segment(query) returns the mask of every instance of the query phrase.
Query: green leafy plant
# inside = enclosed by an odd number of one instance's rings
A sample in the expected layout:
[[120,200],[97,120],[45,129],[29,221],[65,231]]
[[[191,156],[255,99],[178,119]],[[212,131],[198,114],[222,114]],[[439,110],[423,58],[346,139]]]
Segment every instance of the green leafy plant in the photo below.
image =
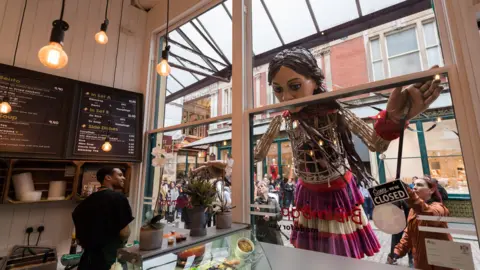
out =
[[210,183],[208,179],[209,179],[207,175],[203,174],[193,174],[190,178],[188,183],[184,189],[184,193],[189,196],[191,206],[202,206],[207,207],[212,205],[215,199],[216,189],[214,185]]

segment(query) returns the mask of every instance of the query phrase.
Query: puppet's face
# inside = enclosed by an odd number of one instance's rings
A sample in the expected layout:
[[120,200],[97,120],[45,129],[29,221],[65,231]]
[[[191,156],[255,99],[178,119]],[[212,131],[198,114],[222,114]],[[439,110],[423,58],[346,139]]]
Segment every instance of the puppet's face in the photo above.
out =
[[[272,87],[276,97],[280,102],[287,101],[313,95],[315,89],[318,87],[315,81],[302,75],[297,73],[291,69],[286,67],[282,66],[278,72],[275,76],[272,81]],[[297,112],[304,107],[298,107],[292,112]]]

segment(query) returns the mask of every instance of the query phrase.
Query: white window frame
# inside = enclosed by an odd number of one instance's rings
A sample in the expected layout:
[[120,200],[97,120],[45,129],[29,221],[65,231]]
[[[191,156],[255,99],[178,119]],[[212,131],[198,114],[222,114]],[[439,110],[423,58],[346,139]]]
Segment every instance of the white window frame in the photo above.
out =
[[[438,52],[440,56],[440,66],[442,66],[444,65],[444,61],[441,49],[440,42],[437,25],[436,20],[429,19],[421,22],[421,25],[423,29],[423,38],[425,45],[425,51],[427,62],[426,64],[430,66],[432,65],[429,62],[427,51],[427,50],[432,48],[437,47]],[[431,23],[433,23],[436,40],[436,45],[432,45],[428,46],[427,44],[425,32],[425,25]]]
[[[383,79],[384,79],[387,77],[384,70],[384,58],[382,51],[382,45],[381,41],[380,36],[377,35],[369,39],[369,49],[372,71],[372,77],[373,81],[374,81],[378,80],[375,77],[375,71],[374,64],[380,62],[382,63],[382,67]],[[373,57],[372,44],[371,46],[372,41],[377,41],[379,42],[380,54],[380,58],[376,60],[373,59]]]
[[[418,53],[418,55],[420,62],[420,71],[424,70],[424,64],[422,60],[421,53],[421,48],[419,43],[419,39],[418,30],[415,23],[412,24],[407,26],[402,28],[402,29],[391,31],[384,34],[385,37],[385,41],[383,45],[385,46],[386,55],[386,59],[388,70],[388,77],[385,78],[390,78],[392,77],[391,73],[390,60],[399,57],[415,53]],[[417,45],[417,50],[414,50],[406,52],[396,55],[393,56],[389,56],[388,49],[387,36],[391,35],[405,31],[412,29],[412,27],[415,31],[415,33]]]
[[222,114],[231,114],[232,110],[232,89],[233,88],[230,87],[222,89]]

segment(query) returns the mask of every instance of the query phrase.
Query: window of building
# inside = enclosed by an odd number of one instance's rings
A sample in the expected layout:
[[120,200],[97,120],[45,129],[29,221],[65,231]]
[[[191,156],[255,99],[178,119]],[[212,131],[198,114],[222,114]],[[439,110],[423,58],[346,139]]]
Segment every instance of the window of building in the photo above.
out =
[[372,62],[373,78],[373,80],[381,80],[385,78],[383,64],[383,60],[381,50],[380,42],[379,38],[377,38],[370,41],[370,46]]
[[389,73],[390,77],[398,76],[420,71],[422,70],[422,65],[421,61],[416,28],[410,28],[402,31],[395,32],[386,36],[386,47],[388,59]]
[[441,51],[439,43],[438,34],[435,22],[434,21],[425,23],[423,25],[424,36],[426,49],[427,59],[427,63],[428,67],[436,65],[443,65]]
[[231,97],[232,99],[231,93],[232,95],[232,89],[230,88],[228,88],[223,90],[223,100],[222,102],[223,114],[230,114],[232,110],[232,102]]
[[278,103],[278,101],[274,93],[273,88],[272,86],[267,83],[267,100],[268,104],[266,105],[274,104]]

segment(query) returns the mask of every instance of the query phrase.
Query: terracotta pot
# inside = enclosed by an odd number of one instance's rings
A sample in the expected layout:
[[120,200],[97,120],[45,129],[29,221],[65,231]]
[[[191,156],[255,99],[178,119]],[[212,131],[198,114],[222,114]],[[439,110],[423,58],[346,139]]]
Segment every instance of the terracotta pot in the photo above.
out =
[[140,233],[140,241],[139,246],[140,250],[151,250],[158,249],[162,247],[163,239],[163,229],[156,229],[149,227],[142,227]]
[[220,212],[216,213],[216,228],[219,229],[226,229],[231,228],[232,222],[232,212]]
[[192,208],[185,208],[186,212],[185,223],[186,228],[190,229],[190,236],[205,236],[206,234],[206,216],[205,211],[206,207],[200,206],[195,206]]

